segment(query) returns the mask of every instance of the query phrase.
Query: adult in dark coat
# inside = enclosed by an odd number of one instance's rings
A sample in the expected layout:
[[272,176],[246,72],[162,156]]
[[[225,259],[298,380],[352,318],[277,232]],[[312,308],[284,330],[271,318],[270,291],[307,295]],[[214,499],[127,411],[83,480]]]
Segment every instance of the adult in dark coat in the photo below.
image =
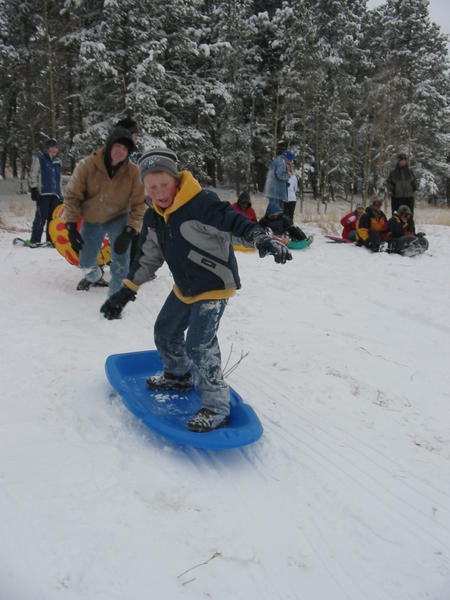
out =
[[414,210],[414,195],[418,187],[416,178],[414,173],[408,166],[406,154],[402,153],[398,155],[397,165],[390,173],[387,180],[387,189],[391,199],[391,204],[392,214],[397,211],[401,204],[409,207],[413,216]]

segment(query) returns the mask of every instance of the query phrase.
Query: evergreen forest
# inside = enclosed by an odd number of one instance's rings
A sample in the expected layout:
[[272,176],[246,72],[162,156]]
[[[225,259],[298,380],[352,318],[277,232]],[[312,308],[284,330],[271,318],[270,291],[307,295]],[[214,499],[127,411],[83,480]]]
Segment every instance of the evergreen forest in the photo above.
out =
[[138,121],[140,150],[164,144],[178,153],[180,168],[188,168],[205,184],[231,186],[236,190],[262,190],[268,165],[275,156],[288,148],[295,152],[295,167],[302,189],[324,200],[384,193],[384,181],[399,152],[406,152],[419,179],[422,199],[450,198],[450,89],[447,38],[429,16],[428,0],[388,0],[377,9],[369,10],[364,0],[0,0],[0,175],[26,178],[34,154],[50,136],[57,138],[65,173],[70,173],[77,161],[103,143],[117,120],[130,115]]

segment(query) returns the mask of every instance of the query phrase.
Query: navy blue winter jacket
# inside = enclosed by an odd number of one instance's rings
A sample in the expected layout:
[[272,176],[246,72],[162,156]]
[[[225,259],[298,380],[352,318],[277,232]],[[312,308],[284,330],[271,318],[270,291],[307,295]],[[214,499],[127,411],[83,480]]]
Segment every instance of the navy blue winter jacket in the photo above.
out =
[[62,174],[62,167],[60,159],[56,157],[52,159],[49,154],[45,152],[43,153],[39,152],[32,165],[30,176],[30,188],[38,188],[40,195],[55,195],[62,200],[61,184]]
[[237,263],[232,245],[233,241],[248,246],[253,246],[254,239],[265,232],[262,228],[234,210],[229,203],[221,201],[214,192],[202,189],[189,171],[183,171],[180,175],[180,187],[172,205],[163,212],[155,203],[144,215],[140,244],[140,251],[131,268],[125,284],[136,290],[139,285],[154,278],[158,268],[166,261],[175,281],[174,292],[183,302],[190,303],[200,300],[225,298],[231,296],[240,286],[240,282]]

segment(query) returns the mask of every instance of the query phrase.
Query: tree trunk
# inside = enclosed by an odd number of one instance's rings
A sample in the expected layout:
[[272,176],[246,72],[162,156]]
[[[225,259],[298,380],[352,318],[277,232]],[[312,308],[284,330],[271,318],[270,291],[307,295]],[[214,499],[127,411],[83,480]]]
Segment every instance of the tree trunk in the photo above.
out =
[[44,0],[44,19],[45,37],[47,48],[48,81],[49,91],[49,99],[50,119],[51,135],[53,138],[57,138],[56,121],[56,113],[54,89],[53,72],[53,51],[49,33],[48,12],[48,5],[47,0]]
[[304,205],[304,180],[305,170],[306,148],[306,118],[305,111],[303,111],[302,116],[302,134],[301,157],[301,171],[300,194],[300,212],[303,213]]
[[280,106],[279,97],[279,86],[277,82],[276,94],[275,111],[274,117],[273,150],[273,159],[277,157],[278,151],[278,123]]

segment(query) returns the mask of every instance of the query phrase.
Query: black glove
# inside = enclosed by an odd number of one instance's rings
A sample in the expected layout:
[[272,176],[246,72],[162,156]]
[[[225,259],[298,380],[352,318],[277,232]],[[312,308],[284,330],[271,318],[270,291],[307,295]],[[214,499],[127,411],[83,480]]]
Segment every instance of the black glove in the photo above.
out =
[[130,301],[135,301],[136,297],[136,293],[127,287],[123,285],[120,290],[111,296],[100,308],[100,312],[103,313],[105,318],[109,320],[117,319],[121,318],[122,311],[126,304]]
[[416,235],[416,237],[425,237],[425,233],[423,232],[417,232]]
[[273,239],[268,236],[264,234],[255,239],[255,244],[257,249],[258,249],[260,257],[262,258],[269,254],[273,255],[275,262],[283,264],[288,260],[292,260],[292,256],[288,249],[286,245],[275,239]]
[[36,202],[39,200],[40,196],[38,188],[33,187],[32,189],[31,187],[31,196],[32,200]]
[[77,224],[73,222],[69,222],[71,223],[66,223],[66,227],[68,234],[69,240],[73,250],[78,254],[82,248],[84,243],[83,239],[77,229]]
[[121,254],[125,253],[129,246],[133,238],[136,234],[136,230],[131,226],[127,225],[115,240],[114,250],[117,254]]

